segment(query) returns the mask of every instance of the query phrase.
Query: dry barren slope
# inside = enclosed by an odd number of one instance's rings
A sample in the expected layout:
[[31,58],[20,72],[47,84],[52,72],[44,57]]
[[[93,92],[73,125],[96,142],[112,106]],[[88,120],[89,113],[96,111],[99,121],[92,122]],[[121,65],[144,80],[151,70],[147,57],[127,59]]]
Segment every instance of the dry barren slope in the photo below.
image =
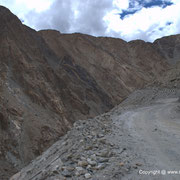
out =
[[142,87],[149,82],[164,72],[168,67],[166,61],[156,50],[151,43],[147,43],[141,40],[133,41],[128,43],[120,39],[101,37],[96,38],[92,36],[80,34],[62,34],[57,31],[47,30],[43,30],[38,33],[44,38],[47,43],[54,51],[59,58],[63,58],[67,54],[73,57],[75,63],[76,63],[85,69],[97,82],[105,91],[111,98],[115,105],[119,103],[130,93],[134,90]]
[[[25,165],[42,152],[67,131],[72,125],[75,120],[88,118],[104,112],[112,108],[114,104],[111,99],[97,83],[93,77],[82,67],[74,63],[70,56],[65,56],[61,59],[56,56],[52,49],[50,49],[43,39],[39,36],[37,32],[21,24],[20,20],[4,7],[0,7],[0,83],[0,90],[1,94],[0,99],[0,156],[1,162],[10,162],[18,169]],[[10,175],[7,166],[0,166],[1,170],[1,179],[5,179],[5,177]]]

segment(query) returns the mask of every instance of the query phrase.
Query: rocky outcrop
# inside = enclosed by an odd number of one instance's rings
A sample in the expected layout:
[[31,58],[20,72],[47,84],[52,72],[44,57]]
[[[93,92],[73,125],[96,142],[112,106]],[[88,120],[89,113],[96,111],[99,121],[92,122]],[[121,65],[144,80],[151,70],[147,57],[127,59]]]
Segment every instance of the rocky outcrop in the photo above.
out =
[[159,53],[164,57],[165,57],[165,58],[169,64],[176,64],[179,60],[180,62],[180,35],[173,35],[171,36],[163,37],[163,38],[155,40],[155,42],[153,43],[156,49],[158,49]]

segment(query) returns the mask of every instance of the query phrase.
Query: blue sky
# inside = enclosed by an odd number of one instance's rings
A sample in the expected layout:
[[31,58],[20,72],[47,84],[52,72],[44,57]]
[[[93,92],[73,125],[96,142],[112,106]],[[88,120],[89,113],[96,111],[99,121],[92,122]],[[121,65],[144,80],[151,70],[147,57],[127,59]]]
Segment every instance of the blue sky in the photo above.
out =
[[173,2],[169,0],[166,1],[162,0],[148,0],[150,1],[142,0],[133,0],[129,1],[129,7],[124,10],[119,14],[121,19],[123,19],[128,15],[132,15],[136,13],[136,12],[141,10],[143,8],[151,8],[156,7],[167,8],[165,7],[173,5]]
[[68,33],[79,32],[97,36],[108,36],[121,38],[127,41],[136,39],[140,39],[151,42],[160,37],[180,33],[180,0],[0,0],[0,5],[4,5],[8,8],[21,19],[23,23],[37,30],[44,29],[56,29],[63,33]]

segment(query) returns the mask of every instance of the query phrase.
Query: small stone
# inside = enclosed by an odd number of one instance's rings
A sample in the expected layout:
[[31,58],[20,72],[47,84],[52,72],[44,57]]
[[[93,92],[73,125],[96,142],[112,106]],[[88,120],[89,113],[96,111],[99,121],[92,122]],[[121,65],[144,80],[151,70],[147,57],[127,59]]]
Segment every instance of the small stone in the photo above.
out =
[[94,136],[96,136],[98,134],[94,131],[93,131],[90,133]]
[[87,160],[88,164],[92,165],[90,166],[94,166],[98,163],[96,161],[92,161],[89,157]]
[[86,172],[85,177],[86,179],[90,179],[92,177],[91,174],[87,173]]
[[57,165],[56,166],[52,166],[54,167],[50,170],[55,174],[58,174],[59,172],[59,166]]
[[78,176],[85,174],[85,169],[84,169],[81,167],[76,167],[76,170],[75,175]]
[[61,174],[65,177],[72,177],[71,171],[70,173],[66,168],[65,170],[63,170]]
[[130,170],[126,168],[124,170],[127,172]]
[[93,166],[89,165],[85,168],[88,170],[90,170],[92,167]]
[[94,137],[90,135],[88,136],[87,137],[87,138],[92,139]]
[[59,172],[57,169],[52,171],[54,175],[55,174],[58,174]]
[[100,170],[104,169],[106,165],[102,163],[101,164],[97,164],[99,165],[93,168],[96,170]]
[[124,163],[122,162],[118,164],[121,166],[124,166]]
[[104,137],[104,135],[102,134],[98,134],[97,137],[100,138]]
[[86,149],[84,150],[88,150],[86,151],[91,150],[94,148],[92,146],[88,146],[84,148]]
[[76,167],[75,169],[78,171],[80,171],[85,170],[81,167]]
[[107,150],[103,150],[105,151],[102,151],[96,154],[99,156],[104,157],[110,157],[112,154]]
[[154,132],[158,130],[156,127],[153,131]]
[[99,148],[99,146],[96,142],[96,144],[94,144],[94,148]]
[[62,143],[62,146],[65,146],[69,143],[66,141]]
[[69,171],[74,171],[75,168],[73,167],[67,167],[65,168]]
[[96,154],[91,155],[90,157],[92,160],[96,160]]
[[106,144],[106,139],[105,138],[101,138],[100,140],[99,138],[99,142],[103,144]]
[[108,162],[110,160],[107,158],[98,158],[98,161],[101,163]]
[[136,163],[136,166],[142,166],[142,164],[140,163]]
[[75,174],[76,176],[80,176],[81,175],[78,170],[77,172],[76,170]]
[[86,158],[82,156],[80,159],[83,161],[86,161]]
[[89,164],[88,163],[87,161],[79,161],[78,164],[78,166],[85,167]]
[[112,147],[116,146],[111,142],[108,144]]
[[73,155],[72,154],[68,154],[67,157],[67,159],[72,159]]

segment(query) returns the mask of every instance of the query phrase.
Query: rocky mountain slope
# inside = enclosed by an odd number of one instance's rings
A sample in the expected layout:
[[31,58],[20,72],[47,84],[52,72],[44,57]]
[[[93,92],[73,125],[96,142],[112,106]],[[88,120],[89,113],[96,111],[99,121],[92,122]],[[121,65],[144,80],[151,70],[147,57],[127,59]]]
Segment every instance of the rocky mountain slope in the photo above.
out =
[[159,76],[169,67],[166,61],[159,53],[154,50],[153,45],[140,40],[134,41],[128,43],[120,39],[101,37],[96,38],[91,36],[80,34],[60,34],[59,32],[50,30],[45,30],[38,32],[45,40],[51,49],[53,49],[59,58],[63,58],[63,56],[68,54],[73,58],[75,63],[76,63],[85,69],[97,82],[104,90],[109,96],[112,100],[113,104],[118,104],[131,92],[137,88],[141,88],[146,84]]
[[[108,111],[121,102],[132,92],[137,89],[141,88],[162,76],[162,74],[172,67],[170,57],[174,63],[178,61],[178,36],[168,37],[156,41],[152,44],[139,40],[128,42],[128,43],[120,39],[101,37],[94,37],[82,34],[61,34],[60,32],[52,30],[45,30],[38,32],[22,24],[20,20],[5,7],[0,6],[0,112],[0,179],[6,179],[26,165],[33,159],[39,155],[68,131],[72,127],[74,122],[80,119],[86,119],[91,118]],[[167,54],[168,42],[171,49],[176,48],[171,55]],[[165,40],[166,46],[163,45]]]
[[[70,57],[65,55],[63,59],[59,59],[53,51],[48,46],[43,39],[39,36],[37,32],[21,24],[17,17],[12,14],[8,9],[0,6],[0,68],[1,79],[0,88],[1,92],[0,101],[1,110],[0,115],[0,158],[2,163],[9,162],[19,169],[41,153],[67,131],[77,119],[82,119],[94,116],[112,108],[113,104],[112,100],[89,74],[86,70],[72,62]],[[1,172],[5,171],[6,176],[8,167],[0,166],[2,168]]]
[[161,55],[167,60],[169,64],[176,64],[180,59],[180,35],[171,35],[173,36],[164,37],[160,39],[158,39],[153,43],[154,45],[158,50]]

